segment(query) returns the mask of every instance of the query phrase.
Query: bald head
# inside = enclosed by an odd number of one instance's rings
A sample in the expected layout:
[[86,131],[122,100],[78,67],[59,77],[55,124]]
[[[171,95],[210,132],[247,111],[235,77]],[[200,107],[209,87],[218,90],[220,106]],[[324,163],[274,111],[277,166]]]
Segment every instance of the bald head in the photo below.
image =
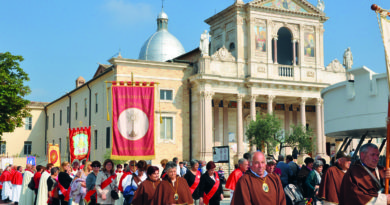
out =
[[264,172],[266,168],[266,162],[264,154],[261,152],[256,152],[252,155],[251,164],[251,170],[257,174],[261,177],[264,175]]
[[27,164],[26,167],[26,169],[31,170],[32,169],[32,165],[31,164]]

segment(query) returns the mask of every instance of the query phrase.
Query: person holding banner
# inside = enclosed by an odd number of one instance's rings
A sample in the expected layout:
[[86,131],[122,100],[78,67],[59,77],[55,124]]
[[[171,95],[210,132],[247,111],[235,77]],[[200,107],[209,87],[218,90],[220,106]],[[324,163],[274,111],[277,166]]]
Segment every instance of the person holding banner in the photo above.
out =
[[178,204],[193,204],[192,196],[188,185],[185,179],[176,175],[177,171],[176,172],[177,167],[176,163],[171,161],[166,164],[167,175],[163,179],[156,189],[153,202],[154,205]]
[[88,175],[86,179],[86,183],[87,193],[84,199],[85,199],[86,204],[93,205],[95,205],[97,201],[96,190],[95,186],[96,184],[96,178],[100,170],[101,165],[99,161],[93,161],[91,165],[92,169],[92,172],[89,174]]
[[111,192],[114,191],[118,192],[118,189],[116,185],[117,184],[116,179],[116,175],[114,171],[114,164],[112,160],[108,159],[106,159],[103,164],[102,172],[99,172],[96,178],[96,184],[95,186],[97,194],[97,203],[100,204],[109,204],[114,205],[115,201],[111,196]]
[[147,177],[146,173],[147,165],[146,161],[142,160],[139,160],[137,164],[137,170],[135,173],[128,175],[124,178],[122,183],[124,198],[124,204],[131,204],[132,200],[132,199],[134,195],[129,195],[125,196],[126,194],[126,188],[129,191],[135,192],[140,184],[147,179]]
[[69,198],[69,194],[68,190],[73,179],[72,178],[68,173],[70,172],[71,168],[69,162],[66,161],[61,164],[60,172],[58,175],[59,196],[61,203],[61,205],[68,205]]
[[185,175],[184,176],[184,180],[185,178],[187,182],[189,187],[195,204],[198,204],[198,201],[200,197],[199,192],[199,184],[201,176],[201,172],[198,170],[199,166],[199,164],[197,160],[192,160],[190,161],[191,169],[187,169],[187,171]]
[[131,204],[134,205],[149,205],[153,204],[153,201],[156,188],[160,183],[159,176],[159,171],[158,167],[154,166],[150,166],[147,170],[147,179],[143,182],[141,183],[136,192]]
[[200,205],[206,204],[207,205],[219,205],[221,200],[223,200],[223,193],[222,184],[220,181],[218,173],[215,170],[216,166],[214,162],[213,161],[209,161],[206,166],[207,171],[206,172],[206,173],[201,176],[199,187],[199,191],[200,197],[199,199]]
[[[41,176],[37,175],[38,176],[34,176],[34,181],[36,186],[37,194],[36,201],[35,205],[37,204],[39,205],[47,203],[48,199],[48,198],[47,179],[50,177],[51,173],[51,169],[54,165],[51,163],[50,163],[46,165],[46,170],[43,170]],[[36,182],[37,178],[39,179],[39,183]],[[38,170],[37,174],[39,172]],[[38,187],[37,185],[38,183]]]
[[23,177],[22,173],[23,169],[22,166],[18,166],[17,169],[17,171],[15,172],[11,181],[13,187],[12,188],[12,201],[16,204],[20,203],[19,202],[22,188]]
[[34,202],[34,191],[29,188],[28,189],[28,185],[32,179],[34,175],[34,173],[32,170],[32,164],[27,164],[26,167],[25,171],[23,176],[22,187],[21,195],[19,203],[23,205],[32,205]]

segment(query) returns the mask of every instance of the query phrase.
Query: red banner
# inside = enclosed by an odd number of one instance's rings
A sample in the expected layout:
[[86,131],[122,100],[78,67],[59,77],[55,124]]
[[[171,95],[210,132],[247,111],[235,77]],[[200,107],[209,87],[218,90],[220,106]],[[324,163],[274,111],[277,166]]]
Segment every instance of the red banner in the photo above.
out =
[[126,86],[122,84],[117,85],[114,81],[112,84],[112,92],[113,126],[112,149],[111,158],[119,160],[138,159],[149,160],[155,158],[154,141],[154,87],[152,82],[150,86],[146,86],[146,83],[136,83],[135,86]]
[[69,129],[70,150],[71,162],[72,162],[76,159],[80,161],[84,159],[88,159],[90,154],[90,150],[91,144],[90,145],[91,139],[91,128],[89,127],[85,127],[83,128],[77,128]]

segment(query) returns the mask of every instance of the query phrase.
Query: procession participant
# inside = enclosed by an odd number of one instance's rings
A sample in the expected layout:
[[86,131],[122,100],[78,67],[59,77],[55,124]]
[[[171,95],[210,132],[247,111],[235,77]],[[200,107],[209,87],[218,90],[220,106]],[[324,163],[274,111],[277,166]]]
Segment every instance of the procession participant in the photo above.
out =
[[20,199],[19,203],[23,205],[32,205],[34,202],[34,191],[29,188],[28,189],[28,185],[32,179],[34,175],[34,173],[32,170],[32,165],[27,163],[25,171],[23,175],[22,187]]
[[345,174],[349,168],[351,163],[351,156],[341,151],[339,151],[336,155],[336,161],[335,166],[330,167],[322,178],[319,190],[318,195],[319,198],[323,199],[323,205],[339,204],[338,194],[339,195],[340,194],[340,190],[342,181]]
[[[46,165],[46,167],[45,171],[42,171],[42,173],[40,177],[39,178],[39,183],[37,183],[35,176],[34,177],[34,182],[36,183],[37,192],[36,203],[34,203],[39,205],[43,204],[46,204],[48,200],[48,196],[47,181],[51,174],[51,169],[54,165],[51,163],[50,163]],[[37,177],[39,176],[38,174]],[[37,185],[38,184],[38,187]]]
[[198,201],[200,197],[199,190],[199,185],[201,176],[201,172],[198,170],[199,166],[199,164],[197,160],[192,160],[190,161],[191,169],[187,169],[187,173],[184,175],[184,179],[186,179],[187,183],[190,188],[191,193],[195,204],[198,204]]
[[[61,205],[68,205],[69,198],[69,194],[68,190],[71,183],[73,179],[72,178],[69,174],[68,174],[71,169],[69,162],[66,161],[61,163],[60,171],[58,175],[58,186],[60,187],[59,192],[59,198],[61,202]],[[63,189],[61,187],[62,185]]]
[[130,169],[130,173],[132,174],[136,172],[137,168],[136,163],[137,165],[137,161],[135,160],[131,160],[129,164]]
[[123,193],[123,188],[122,186],[123,180],[127,175],[132,174],[130,170],[130,168],[128,165],[124,170],[124,171],[119,181],[119,183],[118,187],[119,191]]
[[247,170],[248,170],[249,164],[248,160],[244,158],[242,158],[238,160],[238,163],[239,167],[232,172],[229,176],[225,185],[225,188],[230,190],[230,201],[232,200],[234,193],[235,188],[238,181]]
[[75,176],[69,187],[70,198],[72,198],[72,205],[76,205],[83,204],[83,200],[87,192],[86,189],[86,178],[90,171],[89,166],[85,164],[84,169],[80,169]]
[[23,177],[22,173],[23,169],[22,166],[18,166],[17,169],[17,170],[13,176],[12,181],[11,179],[12,189],[12,201],[16,204],[18,204],[20,199],[22,187]]
[[314,161],[315,160],[310,157],[306,157],[308,158],[305,158],[304,163],[307,165],[303,165],[299,172],[298,173],[297,179],[298,185],[297,183],[298,187],[301,189],[303,197],[307,197],[307,194],[305,190],[307,189],[305,185],[306,179],[309,174],[313,168]]
[[179,204],[193,204],[193,201],[189,187],[185,179],[177,176],[177,164],[171,161],[166,164],[167,175],[163,179],[157,188],[154,196],[154,200],[153,205]]
[[279,175],[275,173],[276,163],[273,158],[268,156],[266,159],[266,164],[267,162],[266,168],[266,172],[269,174],[273,174],[279,176]]
[[57,179],[59,172],[59,168],[57,167],[53,167],[50,172],[51,172],[51,174],[49,178],[48,178],[46,182],[47,184],[47,188],[49,196],[48,195],[48,200],[47,204],[52,205],[60,205],[60,202],[58,194],[58,183]]
[[124,204],[131,204],[132,200],[133,199],[135,190],[137,190],[138,186],[144,181],[145,181],[147,177],[146,173],[145,173],[147,169],[147,165],[146,161],[142,160],[139,160],[137,164],[136,163],[137,170],[135,173],[127,175],[123,180],[122,183],[122,185],[124,192],[128,186],[131,186],[130,190],[133,192],[132,195],[124,196]]
[[111,191],[115,191],[118,192],[118,189],[116,185],[117,184],[116,180],[116,176],[114,170],[114,164],[112,160],[108,159],[106,159],[103,164],[102,172],[99,172],[96,178],[96,184],[95,186],[97,194],[97,203],[100,204],[109,204],[113,205],[116,201],[112,198]]
[[[119,187],[120,180],[122,177],[124,173],[122,169],[122,165],[120,164],[119,163],[116,167],[118,168],[115,171],[117,178],[116,177],[117,181],[117,186]],[[118,192],[119,198],[118,200],[115,200],[115,205],[123,205],[123,199],[124,201],[123,195],[119,189],[120,192]]]
[[232,205],[250,204],[263,205],[277,205],[286,204],[286,200],[281,181],[279,177],[270,173],[269,176],[265,170],[266,166],[266,162],[264,154],[261,152],[255,152],[252,157],[251,166],[249,170],[241,177],[237,184],[232,201]]
[[11,170],[11,166],[8,166],[4,172],[3,170],[2,176],[1,174],[0,178],[3,184],[2,193],[2,200],[7,203],[8,202],[10,202],[12,198],[12,182],[11,184],[12,177]]
[[314,204],[319,200],[317,197],[317,195],[320,183],[321,183],[321,179],[323,167],[323,163],[321,160],[317,160],[314,162],[313,169],[309,174],[305,182],[307,195],[308,197],[313,199]]
[[70,175],[73,179],[74,177],[77,173],[80,167],[79,164],[79,162],[75,160],[76,161],[73,161],[72,165],[72,169],[69,171],[71,172]]
[[160,184],[159,175],[159,168],[155,166],[150,166],[147,170],[147,179],[143,182],[140,185],[135,193],[135,195],[132,201],[132,205],[149,205],[153,204],[153,199],[156,189],[156,187]]
[[200,204],[202,204],[219,205],[221,200],[223,200],[223,193],[222,184],[220,181],[218,174],[215,170],[216,166],[214,162],[213,161],[209,161],[206,166],[207,171],[206,172],[206,173],[201,176],[199,187],[199,192],[200,196],[199,200]]
[[385,180],[390,178],[390,169],[387,170],[380,166],[378,166],[379,158],[380,153],[377,146],[371,143],[367,143],[360,148],[360,160],[356,161],[348,170],[344,176],[342,182],[340,191],[339,200],[340,204],[346,205],[365,204],[390,204],[390,195],[386,194],[378,193],[382,186]]
[[166,174],[166,165],[168,162],[168,160],[166,159],[164,159],[160,161],[160,163],[163,169],[161,173],[161,177],[159,178],[164,178]]
[[86,193],[85,199],[86,203],[90,205],[95,205],[97,201],[96,190],[95,188],[96,178],[100,170],[101,165],[99,161],[94,161],[91,163],[92,171],[87,177],[86,180],[87,195]]

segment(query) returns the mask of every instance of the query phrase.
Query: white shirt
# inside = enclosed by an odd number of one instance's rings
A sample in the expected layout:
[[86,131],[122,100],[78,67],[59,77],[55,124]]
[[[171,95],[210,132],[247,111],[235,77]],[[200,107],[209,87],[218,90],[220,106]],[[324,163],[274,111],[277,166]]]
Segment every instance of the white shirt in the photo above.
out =
[[[131,184],[133,176],[131,175],[133,174],[130,174],[128,175],[123,179],[122,184],[123,189],[124,189]],[[136,187],[138,187],[140,183],[146,180],[147,178],[147,176],[145,172],[144,172],[142,176],[138,178],[142,179],[140,180],[142,181],[138,184],[134,183],[132,183],[136,185]],[[138,176],[138,170],[134,173]]]

